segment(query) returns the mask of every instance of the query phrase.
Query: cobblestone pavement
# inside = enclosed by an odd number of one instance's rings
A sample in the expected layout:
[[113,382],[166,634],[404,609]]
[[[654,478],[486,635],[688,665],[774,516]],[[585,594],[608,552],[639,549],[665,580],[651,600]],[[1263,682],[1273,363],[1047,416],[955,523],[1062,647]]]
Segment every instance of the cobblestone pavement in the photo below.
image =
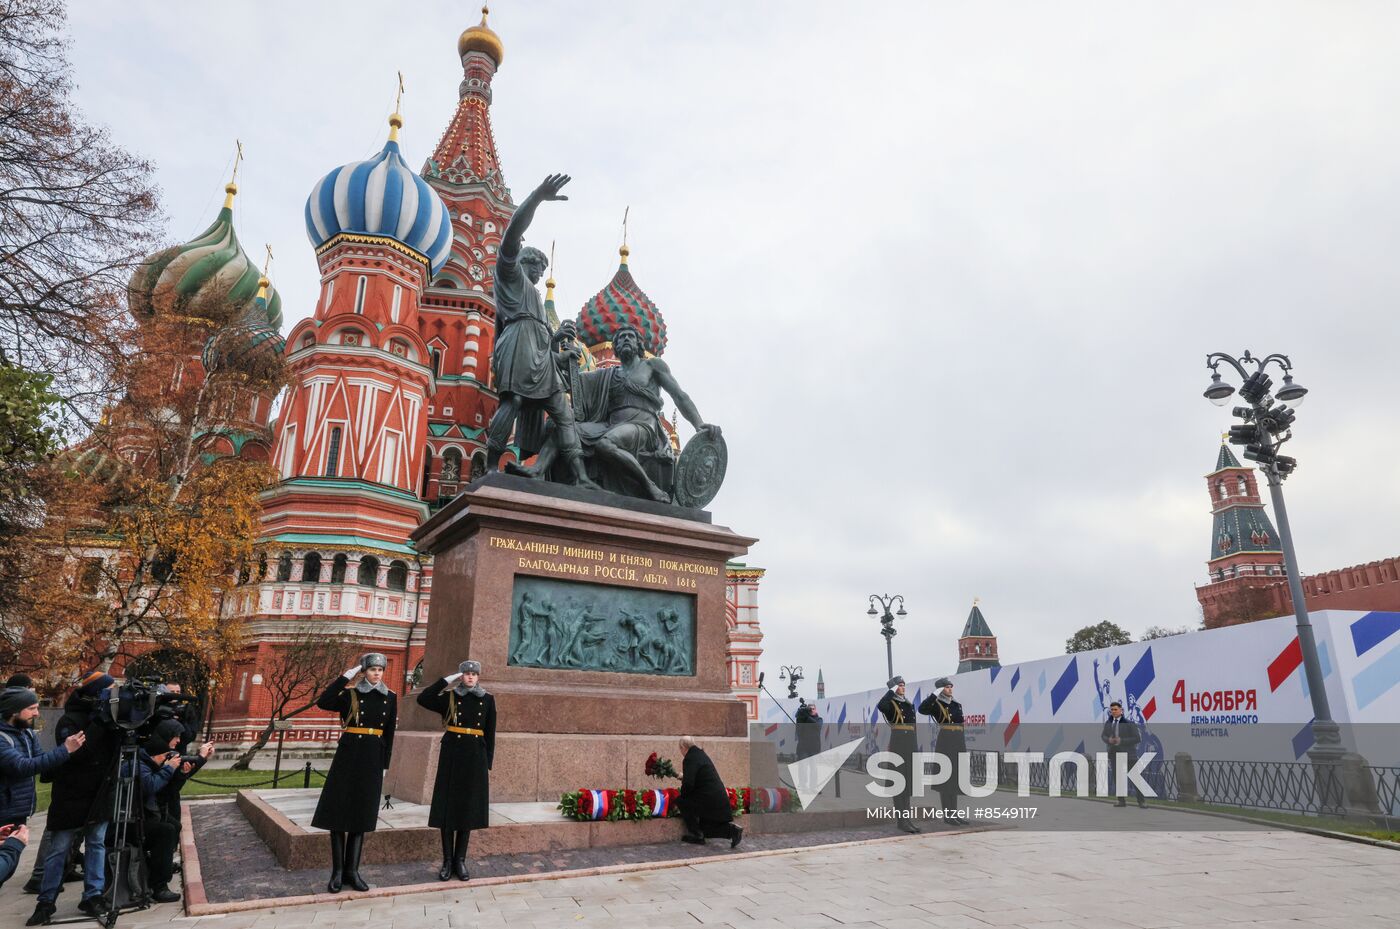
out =
[[[856,929],[984,929],[988,926],[1149,929],[1186,926],[1274,929],[1391,927],[1400,908],[1400,887],[1394,879],[1400,860],[1392,850],[1289,832],[1143,833],[993,831],[980,833],[930,835],[745,858],[722,856],[668,869],[486,886],[458,885],[442,891],[187,919],[174,904],[124,915],[118,925],[130,929],[199,925],[204,929],[318,929],[323,926],[387,929],[458,929],[462,927],[604,927],[630,929],[693,925],[750,929],[799,929],[840,926]],[[0,926],[20,926],[35,900],[8,885],[0,895]],[[219,868],[205,867],[206,882],[219,882]]]
[[[320,868],[292,871],[283,869],[233,802],[191,804],[190,808],[208,899],[212,903],[311,894],[323,891],[328,872]],[[469,864],[471,875],[476,879],[580,869],[623,864],[684,859],[705,859],[734,854],[727,840],[713,840],[702,846],[679,844],[563,849],[543,853],[475,858]],[[884,824],[875,827],[851,830],[746,836],[737,852],[791,848],[889,837],[896,833],[892,825]],[[361,874],[375,888],[436,881],[437,861],[362,865]]]

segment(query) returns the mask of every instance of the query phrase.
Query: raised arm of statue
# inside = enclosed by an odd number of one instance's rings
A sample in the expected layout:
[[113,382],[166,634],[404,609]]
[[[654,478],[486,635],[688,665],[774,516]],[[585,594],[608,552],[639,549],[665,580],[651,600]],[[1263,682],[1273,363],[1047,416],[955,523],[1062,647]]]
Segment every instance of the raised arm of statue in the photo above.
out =
[[540,202],[567,200],[569,197],[559,194],[560,189],[572,179],[566,174],[555,174],[549,176],[533,191],[529,194],[516,210],[511,219],[504,234],[500,248],[500,256],[507,261],[513,261],[519,253],[523,240],[524,232],[530,226]]

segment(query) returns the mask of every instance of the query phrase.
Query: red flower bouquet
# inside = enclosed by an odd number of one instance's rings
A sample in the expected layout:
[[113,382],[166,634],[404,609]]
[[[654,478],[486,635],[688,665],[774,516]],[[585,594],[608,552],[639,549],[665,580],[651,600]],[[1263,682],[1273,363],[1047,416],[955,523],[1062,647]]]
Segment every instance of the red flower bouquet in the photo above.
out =
[[646,761],[643,772],[648,776],[659,778],[669,778],[680,779],[680,775],[676,771],[670,759],[659,758],[657,752],[652,752]]

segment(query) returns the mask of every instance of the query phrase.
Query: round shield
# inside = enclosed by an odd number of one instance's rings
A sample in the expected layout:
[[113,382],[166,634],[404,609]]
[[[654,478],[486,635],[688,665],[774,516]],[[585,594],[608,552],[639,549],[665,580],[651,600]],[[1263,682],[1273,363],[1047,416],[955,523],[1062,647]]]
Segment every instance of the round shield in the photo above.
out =
[[716,496],[725,476],[727,465],[727,446],[722,436],[709,432],[697,432],[686,444],[677,461],[675,472],[674,501],[677,505],[690,508],[703,508]]

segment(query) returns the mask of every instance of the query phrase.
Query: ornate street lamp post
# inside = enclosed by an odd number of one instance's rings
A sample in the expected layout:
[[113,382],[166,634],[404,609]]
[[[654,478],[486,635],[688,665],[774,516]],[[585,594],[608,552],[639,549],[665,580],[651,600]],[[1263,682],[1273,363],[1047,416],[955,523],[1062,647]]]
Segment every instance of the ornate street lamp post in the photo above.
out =
[[801,666],[782,666],[780,672],[780,679],[784,679],[788,681],[789,699],[795,699],[798,697],[797,686],[798,682],[804,679],[803,670]]
[[[1278,526],[1287,579],[1295,611],[1299,641],[1314,717],[1312,724],[1314,747],[1307,753],[1317,763],[1336,764],[1343,753],[1338,725],[1332,718],[1313,629],[1307,609],[1281,484],[1296,468],[1296,459],[1279,454],[1279,449],[1292,438],[1291,426],[1308,389],[1293,381],[1291,360],[1285,355],[1273,354],[1257,359],[1247,351],[1239,359],[1224,353],[1210,353],[1206,363],[1212,372],[1211,383],[1203,395],[1217,406],[1223,406],[1235,392],[1234,386],[1222,380],[1220,365],[1225,364],[1240,376],[1239,397],[1249,405],[1235,407],[1232,414],[1244,422],[1230,427],[1228,442],[1244,447],[1243,457],[1254,462],[1265,476]],[[1283,375],[1283,385],[1271,393],[1273,382],[1265,370],[1273,363]]]
[[[881,627],[880,634],[885,638],[887,649],[887,677],[893,678],[892,645],[892,638],[897,634],[894,625],[896,617],[902,618],[907,615],[904,606],[904,601],[902,595],[880,595],[872,594],[869,598],[870,605],[867,615],[871,617],[879,616]],[[892,614],[890,608],[898,603],[898,610]],[[881,605],[883,615],[876,607],[877,602]]]

